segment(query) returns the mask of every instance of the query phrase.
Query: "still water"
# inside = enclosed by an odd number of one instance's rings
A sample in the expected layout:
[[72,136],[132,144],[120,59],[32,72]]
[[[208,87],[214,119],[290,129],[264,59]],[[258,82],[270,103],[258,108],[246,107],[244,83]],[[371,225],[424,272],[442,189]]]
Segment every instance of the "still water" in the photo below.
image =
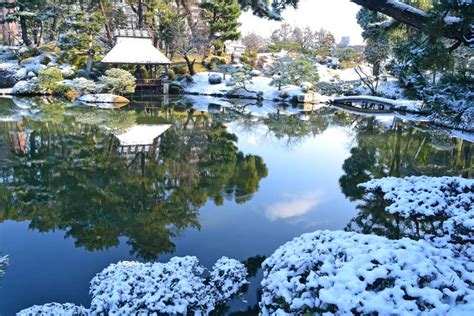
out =
[[[367,117],[328,108],[321,108],[305,118],[285,115],[298,112],[297,108],[283,108],[279,111],[266,111],[279,105],[244,105],[256,115],[243,115],[221,107],[208,98],[149,102],[137,102],[119,109],[103,109],[42,100],[0,99],[0,254],[9,255],[10,263],[0,283],[0,315],[11,315],[29,306],[51,302],[69,302],[89,306],[89,280],[109,264],[122,260],[166,261],[173,256],[195,255],[208,268],[222,255],[258,264],[260,256],[269,256],[278,246],[303,233],[323,229],[355,229],[372,234],[370,212],[359,213],[358,205],[363,195],[357,185],[373,177],[419,175],[452,175],[473,177],[473,135],[458,135],[419,123],[411,123],[392,116]],[[247,291],[228,304],[227,313],[247,311],[251,315],[257,302],[261,271],[255,270]]]

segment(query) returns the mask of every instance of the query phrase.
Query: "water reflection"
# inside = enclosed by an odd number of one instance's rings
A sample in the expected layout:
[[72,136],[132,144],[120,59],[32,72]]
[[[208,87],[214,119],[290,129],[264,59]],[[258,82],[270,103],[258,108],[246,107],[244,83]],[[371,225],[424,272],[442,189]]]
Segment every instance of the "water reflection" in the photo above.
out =
[[[63,105],[55,105],[42,110],[53,115],[42,115],[44,120],[26,118],[20,121],[0,123],[3,131],[1,138],[3,153],[1,165],[0,202],[0,220],[30,221],[30,228],[43,232],[57,229],[65,231],[67,237],[74,238],[76,246],[92,250],[105,249],[119,244],[119,237],[126,237],[132,253],[146,259],[153,259],[164,253],[172,253],[176,247],[171,240],[188,227],[199,229],[198,210],[210,199],[219,206],[226,199],[244,203],[258,190],[259,181],[269,173],[262,159],[254,155],[245,155],[236,147],[237,136],[227,132],[225,126],[217,122],[202,123],[200,117],[187,114],[178,119],[171,111],[165,111],[173,122],[180,121],[150,144],[127,144],[125,149],[121,137],[136,120],[136,111],[114,111],[96,110],[86,113],[80,111],[68,113],[59,119],[58,110],[65,111]],[[18,146],[18,138],[10,135],[23,135],[23,145]]]
[[[17,227],[8,239],[8,253],[23,263],[10,268],[5,278],[12,303],[4,303],[11,313],[28,306],[57,299],[42,297],[45,288],[68,292],[60,299],[88,304],[87,289],[90,278],[106,264],[127,258],[125,251],[131,250],[132,255],[152,260],[165,253],[196,254],[202,262],[213,262],[222,255],[243,259],[259,254],[268,255],[281,244],[303,233],[317,229],[347,229],[397,238],[412,233],[414,226],[387,215],[376,202],[355,209],[355,201],[361,202],[364,193],[356,186],[372,177],[418,175],[460,175],[472,178],[472,143],[421,123],[409,123],[393,117],[366,117],[324,107],[303,118],[296,115],[299,109],[277,105],[272,108],[270,104],[240,104],[244,111],[235,111],[222,100],[196,97],[185,100],[167,100],[164,105],[144,100],[120,109],[107,110],[41,100],[9,100],[0,110],[0,202],[0,227]],[[43,254],[44,263],[29,269],[25,262],[37,260],[38,254],[29,254],[34,246],[42,251],[51,246],[52,251],[78,255],[75,263],[54,265],[55,254]],[[255,315],[256,291],[262,274],[255,272],[243,310]],[[45,285],[46,279],[30,280],[47,266],[56,267],[56,284]],[[69,286],[69,276],[80,270],[89,275],[76,277],[74,284],[84,283],[82,289],[62,289]],[[78,246],[89,250],[110,249],[86,255],[62,240],[63,233]],[[39,301],[25,303],[24,289],[31,287]],[[24,225],[8,221],[26,221],[31,229],[43,232],[58,232],[43,235],[27,232]],[[38,239],[43,243],[25,242],[25,247],[16,241],[25,236]],[[46,236],[59,236],[60,242],[54,244]],[[25,283],[11,291],[19,278]],[[129,245],[108,249],[124,241]],[[135,133],[147,136],[136,139]]]
[[[351,155],[343,164],[344,175],[339,179],[342,192],[351,200],[362,200],[364,196],[364,190],[357,185],[370,179],[390,176],[401,177],[416,175],[442,176],[446,175],[470,178],[474,176],[471,166],[472,158],[472,143],[466,140],[450,137],[445,132],[420,126],[415,126],[397,119],[393,120],[389,127],[381,127],[374,117],[365,119],[357,124],[356,146],[351,149]],[[398,216],[385,212],[387,202],[380,198],[364,199],[358,206],[359,213],[347,224],[345,230],[368,234],[375,234],[394,239],[405,237],[416,239],[422,238],[425,234],[436,234],[438,226],[434,224],[437,219],[421,221],[416,219],[404,219]]]

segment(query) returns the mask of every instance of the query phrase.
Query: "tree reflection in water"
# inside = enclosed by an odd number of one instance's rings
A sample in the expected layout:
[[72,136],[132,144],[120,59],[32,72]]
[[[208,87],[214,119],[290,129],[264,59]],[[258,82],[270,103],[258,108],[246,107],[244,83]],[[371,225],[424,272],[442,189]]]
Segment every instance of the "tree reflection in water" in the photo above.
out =
[[205,124],[189,124],[187,115],[166,120],[185,122],[173,126],[159,142],[155,141],[150,152],[137,152],[133,159],[125,159],[117,149],[119,145],[114,133],[133,125],[137,119],[135,111],[113,111],[97,110],[60,116],[56,112],[66,110],[58,105],[45,110],[53,113],[54,119],[37,120],[25,119],[21,121],[28,132],[26,154],[16,153],[8,136],[18,132],[12,123],[0,123],[2,132],[0,140],[2,145],[0,195],[0,220],[30,221],[30,228],[43,232],[59,229],[66,231],[66,236],[74,238],[76,246],[92,250],[105,249],[120,244],[119,237],[125,237],[134,255],[147,259],[154,259],[164,253],[171,253],[176,249],[172,239],[189,227],[200,229],[198,211],[209,199],[218,204],[223,204],[225,199],[242,203],[249,200],[258,189],[260,180],[269,173],[262,159],[253,155],[245,155],[237,149],[235,135],[228,133],[223,125],[209,121]]
[[400,177],[415,175],[442,176],[446,175],[468,177],[473,177],[472,171],[470,167],[473,159],[472,152],[472,144],[468,141],[450,137],[444,132],[405,123],[397,119],[393,123],[391,127],[385,127],[378,124],[375,118],[365,118],[357,123],[356,146],[351,149],[351,156],[347,158],[343,165],[344,174],[339,180],[342,192],[352,201],[362,201],[358,206],[359,212],[346,227],[346,231],[354,231],[366,234],[377,234],[393,239],[408,237],[415,239],[423,238],[425,234],[436,234],[437,226],[433,224],[437,219],[422,220],[414,218],[407,219],[385,212],[387,202],[379,198],[365,198],[364,190],[357,185],[373,178],[380,178],[389,176]]

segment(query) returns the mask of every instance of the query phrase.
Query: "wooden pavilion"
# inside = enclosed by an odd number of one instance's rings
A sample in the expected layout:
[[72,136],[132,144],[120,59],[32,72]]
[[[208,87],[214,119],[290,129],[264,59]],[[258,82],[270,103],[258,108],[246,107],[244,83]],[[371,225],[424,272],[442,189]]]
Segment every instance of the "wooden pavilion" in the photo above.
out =
[[[137,80],[137,92],[142,93],[151,92],[149,93],[168,94],[168,84],[165,79],[166,72],[171,62],[163,53],[153,46],[152,37],[147,30],[135,29],[121,29],[115,31],[114,35],[115,41],[115,45],[106,55],[101,62],[116,65],[126,65],[145,66],[149,74],[148,78],[143,78],[138,71],[135,75]],[[160,73],[158,69],[164,66],[164,71]]]

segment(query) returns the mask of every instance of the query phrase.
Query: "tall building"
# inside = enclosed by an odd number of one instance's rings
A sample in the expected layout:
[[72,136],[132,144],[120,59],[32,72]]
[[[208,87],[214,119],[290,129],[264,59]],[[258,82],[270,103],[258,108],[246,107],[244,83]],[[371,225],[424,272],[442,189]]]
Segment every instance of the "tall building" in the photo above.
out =
[[350,44],[350,36],[343,36],[341,39],[341,40],[338,46],[344,48],[348,47]]

